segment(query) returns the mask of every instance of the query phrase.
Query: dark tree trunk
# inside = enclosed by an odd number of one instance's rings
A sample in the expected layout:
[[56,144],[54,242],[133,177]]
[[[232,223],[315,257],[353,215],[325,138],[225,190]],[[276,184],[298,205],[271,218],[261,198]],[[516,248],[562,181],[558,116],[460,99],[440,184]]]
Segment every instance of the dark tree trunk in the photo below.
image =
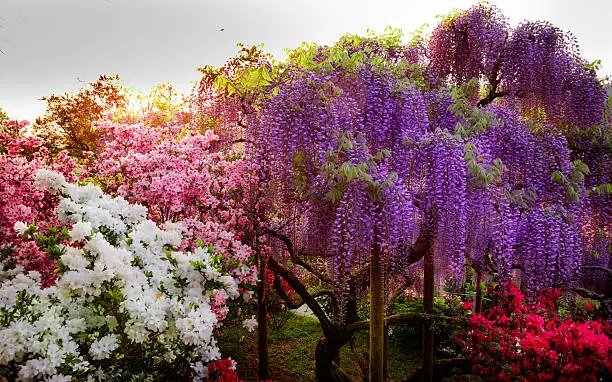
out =
[[[424,295],[423,299],[424,305],[424,312],[427,314],[433,314],[434,284],[434,263],[433,252],[430,248],[426,253],[424,257]],[[423,366],[423,381],[431,382],[433,378],[433,349],[434,345],[433,340],[433,333],[428,321],[423,326],[423,336],[422,340],[423,346],[423,357],[424,361]]]
[[[370,328],[370,322],[364,321],[358,321],[356,293],[347,299],[346,323],[343,327],[339,327],[331,321],[314,297],[300,280],[271,257],[268,264],[271,270],[277,275],[286,280],[302,300],[299,305],[306,304],[319,320],[323,332],[324,338],[320,339],[315,351],[316,375],[318,381],[346,381],[351,379],[333,361],[339,357],[340,349],[352,339],[354,333],[359,330],[364,330]],[[381,298],[380,336],[384,345],[384,326],[386,322],[391,325],[398,324],[405,324],[418,325],[423,321],[423,317],[418,315],[393,315],[386,320],[384,316],[384,283],[381,264],[377,261],[374,269],[381,275],[372,279],[380,281],[378,297]],[[411,264],[417,262],[430,250],[430,240],[429,231],[424,231],[415,244],[407,250],[406,255]],[[283,241],[291,255],[295,256],[291,242],[287,237],[281,234],[268,230],[268,234]],[[279,294],[289,306],[295,306],[280,289]],[[380,247],[376,245],[373,252],[377,254],[376,258],[380,259]],[[352,290],[357,290],[356,282],[351,283]],[[379,349],[382,355],[382,344]],[[380,370],[382,373],[382,362]]]
[[321,338],[318,342],[315,351],[316,379],[321,382],[338,382],[343,381],[343,378],[338,374],[337,369],[333,364],[334,360],[339,356],[341,346],[339,342],[332,338]]
[[478,270],[477,269],[476,276],[475,296],[474,309],[474,313],[481,313],[482,311],[482,290],[481,286],[482,280],[482,271]]
[[266,294],[265,292],[266,286],[265,284],[267,268],[267,260],[265,260],[260,258],[258,270],[260,279],[258,284],[257,305],[258,335],[258,370],[259,380],[269,380],[268,342],[268,328],[267,317],[268,313],[267,308]]

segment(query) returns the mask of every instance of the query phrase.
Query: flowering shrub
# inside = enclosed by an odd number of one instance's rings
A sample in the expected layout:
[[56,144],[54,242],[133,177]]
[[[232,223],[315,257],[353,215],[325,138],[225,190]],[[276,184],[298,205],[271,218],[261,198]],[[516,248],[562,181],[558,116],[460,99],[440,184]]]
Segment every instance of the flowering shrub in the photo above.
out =
[[[79,185],[66,183],[60,174],[39,169],[36,182],[48,192],[58,192],[62,195],[57,210],[60,222],[72,227],[54,231],[56,240],[46,242],[58,256],[59,276],[55,285],[43,289],[39,272],[24,273],[21,267],[0,271],[0,376],[13,380],[37,380],[70,381],[74,378],[81,380],[148,380],[205,379],[208,374],[207,364],[221,357],[212,331],[220,324],[218,296],[223,294],[223,301],[240,298],[238,281],[228,274],[219,257],[208,247],[198,247],[190,252],[176,251],[183,239],[180,226],[169,224],[163,229],[145,218],[147,211],[144,206],[129,204],[123,197],[112,198],[92,184]],[[42,237],[35,225],[15,224],[23,238]],[[213,370],[225,373],[227,368],[218,363]]]
[[483,377],[501,381],[596,381],[600,377],[610,378],[612,370],[612,345],[610,324],[599,321],[576,322],[570,318],[561,319],[558,314],[557,301],[561,293],[557,290],[546,293],[535,305],[523,305],[524,295],[510,281],[499,295],[501,301],[484,315],[476,314],[469,319],[469,330],[459,342],[465,346],[465,351],[473,363],[473,373]]
[[[219,138],[209,130],[203,134],[192,132],[186,126],[171,126],[155,129],[139,124],[100,123],[101,141],[104,148],[96,160],[94,172],[104,179],[115,180],[106,184],[108,191],[117,193],[133,203],[139,203],[147,206],[152,220],[162,223],[168,221],[179,222],[184,230],[182,248],[193,248],[198,241],[213,245],[216,252],[224,256],[224,262],[246,264],[254,254],[253,249],[243,243],[244,233],[251,228],[251,221],[245,206],[249,200],[249,191],[257,185],[257,180],[246,161],[233,158],[214,149]],[[250,269],[236,267],[231,273],[242,280],[254,283],[255,279]]]
[[231,360],[220,360],[214,362],[210,364],[208,368],[209,380],[216,380],[226,382],[239,382],[238,376],[235,370],[235,363]]
[[7,121],[2,122],[3,130],[0,134],[0,260],[5,259],[15,262],[26,270],[37,270],[41,275],[41,280],[44,286],[52,284],[54,280],[55,261],[51,259],[35,242],[21,239],[13,228],[16,222],[25,222],[29,223],[36,221],[40,228],[45,229],[58,223],[57,218],[53,212],[58,200],[51,196],[49,192],[35,184],[35,175],[38,169],[51,169],[60,173],[70,180],[74,180],[73,172],[75,164],[65,151],[61,152],[53,159],[40,138],[23,136],[20,131],[28,124],[24,122]]

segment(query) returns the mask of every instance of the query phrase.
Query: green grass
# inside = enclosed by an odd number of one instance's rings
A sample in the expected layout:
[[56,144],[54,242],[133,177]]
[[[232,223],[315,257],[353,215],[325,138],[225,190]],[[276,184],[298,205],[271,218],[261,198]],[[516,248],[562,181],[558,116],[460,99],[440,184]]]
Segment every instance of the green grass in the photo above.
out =
[[[269,351],[270,377],[275,381],[289,381],[293,382],[314,381],[315,370],[314,351],[317,343],[322,334],[318,320],[314,318],[294,315],[280,328],[275,330],[269,329]],[[226,323],[222,330],[224,335],[219,336],[219,345],[224,356],[228,356],[237,361],[239,375],[243,380],[253,381],[257,380],[257,332],[247,333],[239,321],[231,321]],[[401,380],[410,376],[419,365],[420,350],[419,346],[419,335],[412,336],[404,335],[391,335],[389,343],[389,355],[388,359],[389,371],[393,380]],[[355,381],[361,381],[361,372],[366,372],[368,339],[367,332],[361,332],[355,338],[352,344],[348,344],[341,350],[340,365]],[[240,343],[241,336],[245,336],[244,340]]]
[[[269,329],[269,351],[270,377],[275,381],[309,381],[314,380],[314,353],[317,341],[323,335],[317,319],[293,315],[284,326],[276,330]],[[230,357],[238,362],[238,372],[240,377],[245,380],[252,381],[257,380],[257,330],[249,334],[239,321],[228,321],[223,328],[223,335],[219,337],[219,346],[224,357]],[[239,340],[244,336],[243,342]]]

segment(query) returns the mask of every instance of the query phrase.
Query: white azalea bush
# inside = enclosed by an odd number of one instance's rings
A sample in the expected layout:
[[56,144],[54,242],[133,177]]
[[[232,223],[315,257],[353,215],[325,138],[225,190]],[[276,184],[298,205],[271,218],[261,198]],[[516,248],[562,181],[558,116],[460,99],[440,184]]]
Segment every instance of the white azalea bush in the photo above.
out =
[[57,211],[60,221],[72,228],[52,231],[46,238],[32,225],[25,227],[20,223],[14,225],[24,237],[30,235],[46,242],[48,252],[57,256],[59,274],[56,284],[45,289],[41,287],[40,275],[34,271],[25,274],[19,267],[0,270],[0,376],[9,380],[86,381],[121,380],[202,380],[207,378],[207,365],[221,357],[212,331],[221,324],[213,308],[213,302],[219,293],[229,300],[241,297],[238,281],[223,270],[220,258],[207,247],[201,246],[191,252],[176,251],[183,239],[180,225],[167,224],[163,229],[146,218],[146,207],[130,204],[121,197],[112,198],[92,184],[69,184],[56,174],[48,171],[37,174],[37,184],[61,195]]

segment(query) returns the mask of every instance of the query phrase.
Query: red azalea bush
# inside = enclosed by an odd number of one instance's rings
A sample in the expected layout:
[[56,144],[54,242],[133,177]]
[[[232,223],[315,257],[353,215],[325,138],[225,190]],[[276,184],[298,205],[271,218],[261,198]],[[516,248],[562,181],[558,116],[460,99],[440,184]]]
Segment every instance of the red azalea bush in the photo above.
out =
[[524,305],[524,294],[510,281],[499,294],[499,303],[483,315],[473,314],[468,321],[468,332],[456,340],[464,346],[466,354],[472,362],[472,373],[488,379],[503,381],[596,381],[601,377],[610,378],[612,370],[612,329],[610,323],[599,320],[578,322],[569,317],[562,320],[558,313],[558,300],[561,293],[557,290],[547,292],[533,305]]
[[208,366],[208,380],[211,381],[236,382],[240,381],[237,374],[235,370],[235,364],[232,360],[228,359],[222,359],[224,360],[219,360],[212,363]]

